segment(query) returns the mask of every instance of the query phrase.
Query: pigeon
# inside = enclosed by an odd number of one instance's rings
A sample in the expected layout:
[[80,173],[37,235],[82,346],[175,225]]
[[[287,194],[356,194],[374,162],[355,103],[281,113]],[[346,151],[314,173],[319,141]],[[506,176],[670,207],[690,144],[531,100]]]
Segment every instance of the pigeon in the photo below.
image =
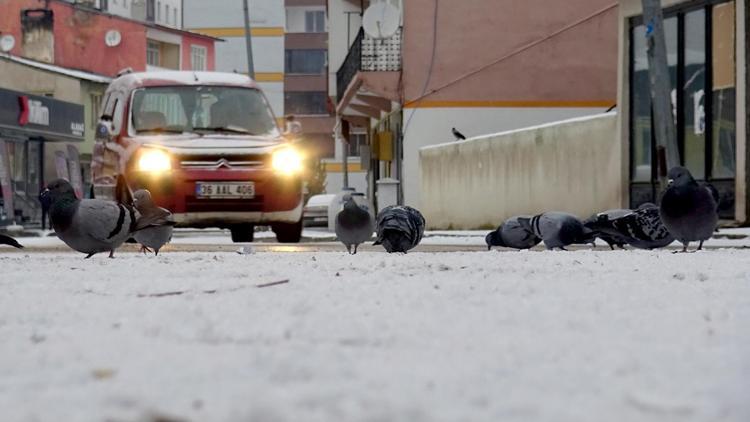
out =
[[451,129],[452,133],[458,142],[459,139],[460,140],[465,140],[466,138],[465,136],[454,127]]
[[1,234],[0,235],[0,244],[2,244],[12,246],[16,248],[22,248],[24,247],[13,238],[9,236]]
[[[608,220],[624,216],[632,212],[632,210],[626,209],[613,209],[598,213],[583,221],[584,226],[591,228],[592,225],[603,216]],[[626,243],[627,245],[627,239],[619,234],[614,233],[596,232],[596,236],[608,244],[608,245],[613,251],[616,246],[623,250]]]
[[[528,249],[533,247],[542,241],[532,232],[526,229],[519,223],[519,217],[511,217],[504,222],[494,231],[487,234],[485,238],[486,243],[489,251],[494,246],[498,246],[519,249]],[[530,218],[523,215],[521,218]]]
[[160,249],[167,243],[171,241],[173,229],[175,222],[170,211],[157,206],[152,199],[151,194],[148,190],[142,189],[133,193],[134,205],[140,215],[137,223],[140,229],[134,232],[133,236],[136,241],[142,245],[141,252],[145,253],[152,249],[157,257]]
[[50,220],[53,228],[58,237],[72,249],[87,254],[86,259],[98,253],[108,252],[111,259],[115,250],[130,237],[131,233],[137,229],[138,212],[131,205],[100,199],[78,199],[71,184],[66,179],[58,179],[49,183],[46,189],[41,192],[40,199],[44,209],[49,211]]
[[374,230],[374,224],[373,219],[369,211],[361,207],[356,203],[351,195],[347,195],[344,207],[336,216],[335,225],[335,232],[339,240],[346,246],[347,250],[350,254],[356,254],[358,245],[370,239]]
[[530,218],[526,217],[521,217],[517,220],[525,229],[530,231],[538,237],[542,239],[547,249],[550,250],[558,248],[564,251],[566,246],[573,244],[580,244],[593,243],[596,234],[591,230],[585,227],[581,221],[574,215],[562,212],[546,212]]
[[686,252],[691,241],[699,241],[698,251],[702,249],[703,242],[711,237],[718,223],[717,205],[712,189],[695,181],[690,172],[686,168],[678,166],[669,170],[668,175],[669,182],[667,188],[663,193],[659,210],[661,219],[668,230],[684,246],[682,251]]
[[422,238],[425,226],[425,219],[419,211],[409,206],[388,206],[379,212],[376,219],[376,226],[377,238],[373,245],[382,245],[388,253],[399,252],[405,253],[418,245]]
[[597,233],[597,236],[603,239],[607,236],[624,242],[624,243],[639,249],[654,249],[664,247],[672,243],[674,239],[662,222],[659,213],[659,208],[653,204],[642,204],[639,208],[621,216],[612,216],[601,212],[594,221],[590,219],[585,222],[585,226]]

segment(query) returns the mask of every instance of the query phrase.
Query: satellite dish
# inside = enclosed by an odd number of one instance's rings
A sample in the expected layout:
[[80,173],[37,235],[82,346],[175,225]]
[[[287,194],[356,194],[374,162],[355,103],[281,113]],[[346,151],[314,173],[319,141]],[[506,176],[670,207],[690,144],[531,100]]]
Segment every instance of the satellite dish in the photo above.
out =
[[400,10],[396,7],[389,3],[383,2],[372,5],[364,12],[363,19],[363,28],[367,35],[373,38],[378,39],[388,38],[394,35],[400,26]]
[[109,47],[113,47],[118,46],[121,42],[122,36],[121,38],[121,33],[117,30],[110,30],[106,32],[105,37],[105,44]]
[[0,38],[0,51],[7,53],[11,51],[14,48],[15,44],[15,38],[11,35],[5,35],[1,37]]

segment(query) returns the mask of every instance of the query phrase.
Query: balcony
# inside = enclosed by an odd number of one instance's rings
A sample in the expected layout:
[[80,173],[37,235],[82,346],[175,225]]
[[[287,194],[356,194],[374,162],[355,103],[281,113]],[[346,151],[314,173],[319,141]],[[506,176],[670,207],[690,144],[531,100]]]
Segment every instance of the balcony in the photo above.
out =
[[369,37],[361,28],[351,47],[346,58],[337,72],[336,78],[337,86],[337,100],[340,104],[351,99],[347,97],[353,81],[358,82],[366,81],[355,81],[356,75],[366,72],[399,72],[401,68],[401,55],[402,31],[400,27],[395,35],[387,39],[376,39]]

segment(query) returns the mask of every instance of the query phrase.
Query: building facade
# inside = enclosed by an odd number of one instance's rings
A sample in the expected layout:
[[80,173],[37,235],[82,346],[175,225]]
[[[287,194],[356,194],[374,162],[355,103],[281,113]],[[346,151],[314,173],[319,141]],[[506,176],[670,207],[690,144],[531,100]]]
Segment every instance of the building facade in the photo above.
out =
[[[400,202],[419,206],[420,199],[419,148],[453,140],[451,129],[455,128],[468,137],[524,127],[604,111],[615,105],[617,86],[617,35],[616,31],[617,5],[608,0],[576,0],[565,2],[498,0],[470,0],[462,2],[441,2],[433,0],[411,0],[403,3],[387,0],[401,9],[402,28],[387,40],[376,40],[362,31],[353,42],[337,74],[337,113],[340,118],[369,132],[369,156],[362,160],[367,161],[369,189],[374,195],[378,179],[396,179],[400,184]],[[341,0],[340,4],[350,7],[361,3]]]
[[[720,192],[719,214],[721,218],[745,223],[748,219],[748,180],[747,131],[748,125],[747,102],[747,39],[748,2],[744,0],[709,0],[687,1],[663,0],[665,36],[678,147],[682,164],[688,168],[696,179],[710,181]],[[621,0],[619,19],[619,73],[619,132],[626,161],[622,175],[627,205],[636,206],[641,203],[658,199],[660,174],[656,141],[654,137],[648,76],[646,25],[643,21],[640,0]]]

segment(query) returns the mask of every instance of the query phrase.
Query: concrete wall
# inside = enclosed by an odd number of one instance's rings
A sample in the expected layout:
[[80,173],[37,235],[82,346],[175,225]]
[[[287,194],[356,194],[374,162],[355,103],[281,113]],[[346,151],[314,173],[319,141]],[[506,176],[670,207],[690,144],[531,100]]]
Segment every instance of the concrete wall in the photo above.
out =
[[532,214],[550,210],[566,211],[585,218],[594,212],[621,206],[622,191],[621,168],[623,164],[617,132],[617,116],[611,113],[565,121],[542,126],[480,137],[465,141],[427,147],[420,150],[422,201],[421,209],[430,228],[445,228],[468,229],[496,226],[511,215]]
[[425,205],[425,200],[421,198],[419,158],[419,148],[454,141],[450,128],[454,127],[468,137],[519,129],[531,126],[604,112],[607,108],[533,108],[483,107],[469,108],[441,107],[437,108],[404,109],[404,122],[409,122],[404,131],[403,182],[404,204],[419,207]]

